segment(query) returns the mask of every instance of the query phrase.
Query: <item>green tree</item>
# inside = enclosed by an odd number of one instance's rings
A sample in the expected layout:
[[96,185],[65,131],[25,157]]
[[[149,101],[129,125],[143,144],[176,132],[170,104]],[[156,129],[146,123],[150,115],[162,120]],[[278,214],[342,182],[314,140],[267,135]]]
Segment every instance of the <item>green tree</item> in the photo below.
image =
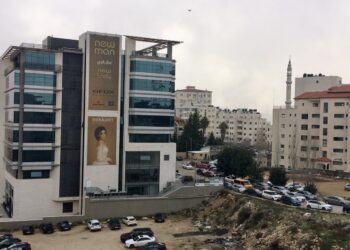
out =
[[305,184],[304,190],[307,191],[308,191],[313,194],[316,194],[318,190],[317,187],[314,182],[310,181],[307,181]]
[[221,136],[221,140],[223,144],[224,142],[224,141],[227,129],[229,128],[227,124],[225,123],[227,122],[222,122],[219,126]]
[[205,140],[204,139],[203,133],[201,130],[200,122],[200,118],[198,113],[196,110],[195,112],[190,114],[189,119],[185,122],[183,133],[179,137],[177,143],[177,151],[180,152],[196,150],[200,150],[203,145]]
[[241,177],[254,176],[255,179],[259,179],[263,177],[258,175],[261,175],[261,171],[256,164],[253,158],[253,155],[251,151],[245,148],[240,147],[232,145],[225,147],[218,155],[218,169],[223,172],[226,176],[232,174],[237,177]]
[[211,132],[207,141],[207,145],[212,146],[218,145],[218,141],[217,140],[214,136],[213,132]]
[[282,167],[274,167],[270,169],[270,175],[269,179],[272,184],[278,186],[284,186],[287,182],[288,180],[286,172],[284,168]]
[[204,137],[206,133],[205,133],[207,128],[208,128],[210,122],[209,121],[207,117],[205,116],[201,118],[200,121],[200,125],[203,132]]

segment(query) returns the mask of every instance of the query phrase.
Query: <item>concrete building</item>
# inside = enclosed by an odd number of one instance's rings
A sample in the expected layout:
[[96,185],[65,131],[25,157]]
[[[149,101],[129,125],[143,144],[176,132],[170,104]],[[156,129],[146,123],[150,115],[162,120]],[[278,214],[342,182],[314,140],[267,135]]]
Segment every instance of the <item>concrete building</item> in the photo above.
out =
[[[9,217],[17,220],[38,219],[48,216],[52,216],[84,214],[85,189],[94,188],[107,192],[117,192],[121,191],[131,194],[148,195],[157,194],[175,180],[175,167],[176,145],[170,142],[170,136],[174,133],[175,97],[175,61],[172,55],[172,47],[180,42],[174,41],[90,32],[86,32],[76,40],[47,37],[41,45],[25,44],[18,46],[11,46],[3,53],[0,66],[3,70],[0,77],[1,95],[1,111],[0,119],[4,117],[0,131],[0,140],[4,149],[3,165],[0,174],[0,189],[4,207]],[[138,48],[140,44],[149,44],[149,47]],[[166,54],[158,53],[165,49]],[[121,48],[123,39],[125,47]]]
[[[347,107],[349,103],[349,85],[342,85],[342,79],[337,76],[331,76],[304,74],[303,78],[296,78],[295,92],[297,96],[295,98],[295,106],[274,107],[273,112],[272,159],[272,166],[281,166],[289,169],[296,168],[314,168],[337,171],[350,171],[347,149],[348,120]],[[291,81],[291,67],[288,66],[287,83]],[[288,93],[286,98],[288,101]]]
[[196,109],[205,108],[211,105],[212,105],[212,91],[196,89],[195,86],[187,86],[186,89],[176,90],[176,100],[175,104],[176,110],[176,116],[182,119],[187,120],[189,117],[190,113],[193,113]]

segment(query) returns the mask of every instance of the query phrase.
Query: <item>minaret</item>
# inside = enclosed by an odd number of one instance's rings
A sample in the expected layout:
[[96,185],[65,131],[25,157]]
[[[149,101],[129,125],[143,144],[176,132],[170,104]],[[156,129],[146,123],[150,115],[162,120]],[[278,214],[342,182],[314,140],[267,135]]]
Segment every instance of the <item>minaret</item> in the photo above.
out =
[[286,103],[286,108],[291,108],[291,103],[292,105],[291,98],[291,94],[292,78],[292,70],[291,61],[289,58],[289,61],[287,69],[287,73],[286,90],[286,98],[285,105]]

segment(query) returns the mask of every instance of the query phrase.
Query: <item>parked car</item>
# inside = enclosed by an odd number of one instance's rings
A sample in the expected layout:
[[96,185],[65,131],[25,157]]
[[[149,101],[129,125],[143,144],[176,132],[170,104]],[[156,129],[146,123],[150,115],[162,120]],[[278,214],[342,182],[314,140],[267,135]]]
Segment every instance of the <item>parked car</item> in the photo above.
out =
[[25,242],[17,242],[11,245],[7,248],[5,249],[10,250],[31,250],[31,245],[29,243]]
[[183,161],[183,157],[181,156],[176,156],[176,160],[179,161]]
[[194,168],[191,164],[187,163],[183,163],[185,164],[182,164],[182,168],[188,170],[193,170]]
[[3,248],[5,249],[12,245],[16,243],[21,242],[21,240],[17,238],[5,238],[7,239],[3,239],[0,243],[0,249],[4,249]]
[[154,221],[157,223],[161,223],[165,222],[165,215],[162,213],[156,213],[154,217]]
[[96,231],[100,231],[102,230],[102,226],[99,220],[95,219],[92,219],[88,221],[87,226],[88,228],[91,232]]
[[310,208],[317,209],[328,211],[332,211],[332,206],[322,201],[314,200],[308,200],[306,206],[307,208],[312,209]]
[[305,200],[316,200],[317,198],[317,196],[313,194],[308,191],[303,191],[300,190],[296,191],[297,196],[298,194],[303,196],[307,199]]
[[155,242],[150,242],[145,245],[141,247],[140,247],[136,249],[143,250],[166,250],[166,246],[165,243]]
[[242,193],[247,189],[241,185],[235,184],[231,184],[231,190],[232,190],[236,192]]
[[125,225],[130,226],[136,226],[137,224],[137,222],[134,216],[127,216],[123,218],[122,221]]
[[343,198],[338,196],[324,196],[323,198],[326,203],[333,205],[343,206],[346,203],[350,203]]
[[5,239],[12,238],[13,238],[13,235],[10,233],[7,233],[0,235],[0,242]]
[[40,231],[44,234],[50,234],[54,233],[54,228],[52,224],[53,223],[43,223],[39,225],[39,227]]
[[233,180],[234,184],[237,184],[242,186],[246,188],[251,188],[253,187],[249,180],[244,179],[240,178],[237,178]]
[[347,202],[343,204],[343,213],[350,213],[350,203],[348,202]]
[[285,186],[287,189],[292,190],[303,190],[304,188],[305,187],[301,184],[297,182],[289,182],[291,183],[287,183]]
[[280,200],[282,196],[278,194],[274,191],[268,190],[264,190],[262,193],[262,197],[267,198],[265,199],[270,199],[275,201],[279,201]]
[[301,204],[301,202],[297,199],[294,197],[293,197],[286,195],[282,195],[281,200],[282,203],[289,205],[296,206],[300,206]]
[[146,244],[151,242],[155,242],[155,240],[156,240],[154,236],[143,235],[139,235],[135,237],[127,240],[125,242],[125,247],[130,248],[138,247],[146,245]]
[[25,235],[30,235],[34,234],[34,227],[31,225],[26,225],[22,226],[22,234]]
[[149,228],[136,228],[134,229],[128,233],[125,233],[121,234],[120,239],[122,243],[125,243],[126,240],[130,239],[139,235],[145,235],[152,236],[154,235],[153,231]]
[[258,182],[254,184],[253,187],[260,190],[261,191],[265,190],[269,190],[270,188],[270,186],[266,183],[262,182]]
[[66,220],[65,220],[63,221],[62,221],[57,224],[57,229],[58,227],[59,231],[67,231],[71,230],[71,226],[72,224]]
[[257,196],[258,197],[262,197],[262,191],[258,190],[260,189],[252,188],[246,188],[248,189],[244,190],[244,194],[245,193],[249,195]]
[[108,219],[107,222],[108,227],[112,230],[116,230],[121,229],[121,225],[119,219],[115,218],[110,218],[112,219]]
[[295,198],[302,203],[306,201],[306,198],[302,195],[298,194],[294,192],[287,191],[287,192],[284,193],[284,194]]
[[273,186],[271,189],[271,190],[277,192],[275,193],[282,194],[283,192],[283,191],[287,190],[285,187],[281,186]]
[[209,170],[205,171],[203,175],[206,177],[215,177],[215,173],[213,171]]
[[182,183],[187,183],[195,181],[194,180],[192,176],[183,176],[182,179]]
[[344,185],[344,190],[346,191],[350,191],[350,183],[348,183]]

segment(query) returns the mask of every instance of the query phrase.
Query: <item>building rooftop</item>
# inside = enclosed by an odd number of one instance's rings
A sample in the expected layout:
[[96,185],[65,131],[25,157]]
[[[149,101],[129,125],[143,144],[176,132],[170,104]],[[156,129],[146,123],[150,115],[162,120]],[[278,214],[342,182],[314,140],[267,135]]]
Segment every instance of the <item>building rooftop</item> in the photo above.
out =
[[196,87],[194,86],[186,86],[186,89],[182,89],[178,90],[175,91],[188,92],[210,92],[210,93],[213,91],[204,90],[196,89]]
[[294,98],[295,100],[306,99],[312,99],[331,98],[350,98],[350,84],[344,84],[344,85],[332,87],[325,91],[310,92],[306,92]]

